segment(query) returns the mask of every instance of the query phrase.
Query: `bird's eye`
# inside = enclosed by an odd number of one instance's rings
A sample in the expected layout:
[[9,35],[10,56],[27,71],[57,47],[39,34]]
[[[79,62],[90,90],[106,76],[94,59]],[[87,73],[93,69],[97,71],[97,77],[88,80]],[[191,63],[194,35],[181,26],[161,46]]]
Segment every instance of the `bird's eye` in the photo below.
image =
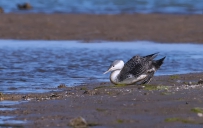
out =
[[113,67],[114,67],[114,66],[113,65]]

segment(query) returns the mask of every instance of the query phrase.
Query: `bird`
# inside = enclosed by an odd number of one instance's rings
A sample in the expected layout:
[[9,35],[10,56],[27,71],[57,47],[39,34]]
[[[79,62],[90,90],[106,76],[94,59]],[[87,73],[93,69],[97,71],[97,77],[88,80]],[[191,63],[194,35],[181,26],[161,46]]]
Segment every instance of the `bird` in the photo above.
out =
[[166,57],[164,57],[158,60],[152,60],[159,54],[157,53],[156,53],[144,56],[134,55],[130,60],[125,63],[124,62],[123,60],[116,60],[112,63],[107,71],[102,74],[105,74],[111,71],[110,79],[111,83],[115,84],[116,85],[122,84],[126,85],[137,84],[141,85],[144,84],[148,84],[151,80],[154,75],[155,72],[160,68],[163,63],[163,62]]

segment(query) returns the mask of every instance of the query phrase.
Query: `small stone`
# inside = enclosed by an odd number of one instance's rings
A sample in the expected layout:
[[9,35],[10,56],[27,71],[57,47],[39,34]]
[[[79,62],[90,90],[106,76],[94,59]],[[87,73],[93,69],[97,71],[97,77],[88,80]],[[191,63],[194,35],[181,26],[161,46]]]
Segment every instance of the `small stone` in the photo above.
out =
[[83,127],[87,127],[88,124],[87,124],[86,120],[82,117],[76,117],[78,118],[71,119],[69,123],[70,125],[70,126],[78,128],[78,127],[82,128]]
[[197,113],[197,114],[199,117],[203,117],[203,113]]
[[2,7],[0,7],[0,13],[4,13],[4,11]]
[[138,89],[144,89],[145,86],[138,86]]
[[56,98],[60,96],[57,94],[52,94],[51,93],[50,98]]
[[22,99],[26,100],[30,98],[26,95],[25,95],[21,97],[23,98]]
[[189,104],[187,101],[186,104]]
[[[96,90],[85,90],[83,93],[83,94],[96,95],[100,93]],[[107,91],[107,93],[108,93],[108,92]]]
[[67,86],[65,84],[61,84],[57,87],[60,88],[66,88]]
[[201,78],[198,82],[198,84],[203,84],[203,80]]
[[27,10],[32,8],[32,7],[29,3],[25,3],[23,4],[19,4],[17,5],[18,9],[23,10]]
[[178,83],[179,83],[183,82],[180,80],[175,81]]
[[192,85],[192,84],[191,80],[189,83],[188,81],[188,85]]
[[89,92],[90,91],[86,90],[82,93],[85,94],[89,94]]

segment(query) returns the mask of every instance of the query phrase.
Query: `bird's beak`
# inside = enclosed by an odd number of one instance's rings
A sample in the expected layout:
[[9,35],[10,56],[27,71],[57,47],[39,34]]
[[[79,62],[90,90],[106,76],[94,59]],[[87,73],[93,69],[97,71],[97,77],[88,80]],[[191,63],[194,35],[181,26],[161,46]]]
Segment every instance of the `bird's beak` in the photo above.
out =
[[102,74],[105,74],[111,71],[110,69],[105,72]]

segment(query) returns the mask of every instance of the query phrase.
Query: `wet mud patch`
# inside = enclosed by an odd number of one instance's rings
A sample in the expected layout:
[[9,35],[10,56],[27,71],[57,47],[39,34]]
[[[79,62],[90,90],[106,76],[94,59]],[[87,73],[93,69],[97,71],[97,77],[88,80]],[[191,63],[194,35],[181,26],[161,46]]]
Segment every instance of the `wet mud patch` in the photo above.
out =
[[10,111],[0,111],[1,116],[10,116],[15,115],[15,120],[25,120],[29,122],[22,126],[31,127],[55,127],[59,126],[64,127],[70,126],[70,121],[78,117],[84,118],[86,124],[82,123],[86,126],[92,127],[96,126],[107,127],[164,127],[164,126],[171,127],[180,127],[184,126],[193,127],[203,127],[202,112],[203,86],[200,79],[203,78],[203,73],[197,73],[195,74],[190,74],[178,75],[178,77],[170,76],[156,76],[149,85],[145,85],[115,86],[108,82],[98,83],[91,83],[84,85],[73,87],[68,87],[64,85],[59,85],[58,87],[60,91],[49,92],[41,94],[42,93],[18,94],[1,94],[2,98],[8,100],[24,100],[29,102],[13,105],[17,109]]

